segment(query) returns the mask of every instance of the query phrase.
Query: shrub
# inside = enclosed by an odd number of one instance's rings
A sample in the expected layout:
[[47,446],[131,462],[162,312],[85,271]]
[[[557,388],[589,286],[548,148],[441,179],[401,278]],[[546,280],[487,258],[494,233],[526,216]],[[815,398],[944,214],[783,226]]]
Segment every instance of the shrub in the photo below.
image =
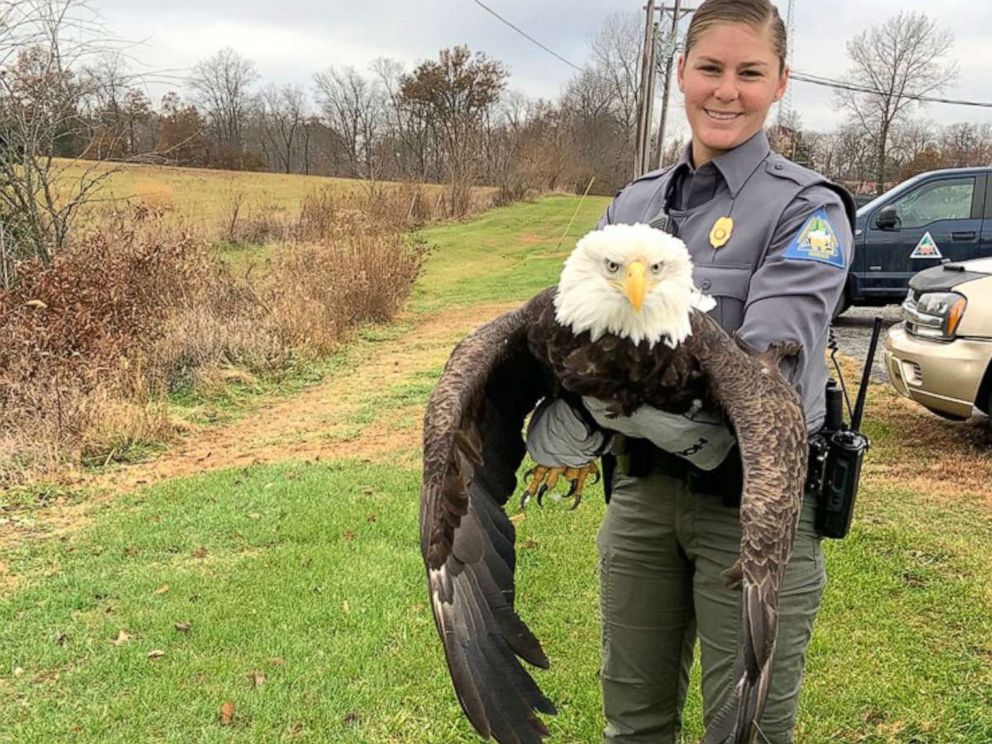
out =
[[93,440],[94,427],[129,418],[122,428],[133,439],[162,437],[163,418],[149,415],[141,405],[125,417],[118,405],[114,417],[100,414],[107,401],[144,401],[149,384],[145,369],[150,349],[163,337],[162,317],[210,270],[204,254],[181,232],[166,241],[157,239],[149,226],[158,222],[155,215],[143,208],[120,213],[98,229],[84,232],[72,247],[56,255],[47,267],[36,261],[23,262],[18,268],[19,283],[11,290],[0,294],[0,430],[24,444],[10,453],[30,460],[46,460],[61,452],[79,459],[86,443]]
[[265,301],[270,310],[270,319],[279,336],[291,347],[321,354],[334,348],[346,331],[361,322],[389,320],[405,301],[419,272],[424,252],[419,245],[410,245],[401,233],[376,232],[371,228],[340,231],[327,237],[323,243],[288,246],[273,261]]

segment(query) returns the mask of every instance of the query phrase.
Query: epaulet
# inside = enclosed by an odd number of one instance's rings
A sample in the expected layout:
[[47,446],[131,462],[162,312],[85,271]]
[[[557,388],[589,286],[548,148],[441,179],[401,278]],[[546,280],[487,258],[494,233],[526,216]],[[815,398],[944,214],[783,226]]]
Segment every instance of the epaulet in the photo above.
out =
[[801,186],[806,187],[825,182],[824,177],[816,172],[795,163],[775,152],[771,152],[767,157],[765,167],[767,172],[774,176],[791,180]]
[[665,175],[673,169],[676,164],[672,164],[662,168],[650,171],[632,180],[631,183],[635,183],[645,181],[655,180]]
[[819,185],[833,191],[840,198],[853,230],[855,222],[857,208],[853,197],[846,188],[831,181],[817,172],[795,163],[777,153],[771,152],[766,161],[766,171],[773,176],[790,180],[802,187],[803,189]]

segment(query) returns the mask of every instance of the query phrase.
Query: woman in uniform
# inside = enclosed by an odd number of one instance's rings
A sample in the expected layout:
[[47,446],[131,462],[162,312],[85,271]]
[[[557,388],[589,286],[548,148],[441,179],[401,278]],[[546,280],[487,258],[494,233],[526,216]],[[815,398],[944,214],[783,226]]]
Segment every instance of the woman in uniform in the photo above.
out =
[[[846,190],[772,152],[763,128],[771,105],[782,98],[788,83],[785,27],[769,0],[704,0],[695,12],[677,70],[692,140],[676,164],[634,180],[614,199],[600,224],[649,223],[681,237],[694,260],[696,285],[719,302],[713,313],[723,327],[761,351],[773,341],[796,340],[803,352],[783,370],[801,394],[811,435],[823,426],[826,377],[824,354],[832,312],[842,292],[851,258],[853,203]],[[676,744],[696,639],[701,651],[704,718],[709,723],[729,696],[741,614],[739,589],[730,589],[720,573],[735,562],[739,549],[739,462],[733,450],[715,471],[703,471],[678,455],[637,440],[620,456],[606,517],[599,533],[605,739],[610,744]],[[816,498],[808,493],[781,596],[780,623],[770,692],[757,741],[773,744],[792,743],[805,655],[826,580],[820,542],[812,524]]]

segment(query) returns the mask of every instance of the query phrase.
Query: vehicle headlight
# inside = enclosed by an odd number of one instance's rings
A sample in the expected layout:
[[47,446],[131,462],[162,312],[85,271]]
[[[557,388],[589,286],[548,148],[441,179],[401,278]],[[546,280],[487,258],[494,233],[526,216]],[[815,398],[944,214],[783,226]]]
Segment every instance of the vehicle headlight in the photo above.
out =
[[903,305],[903,315],[908,332],[920,337],[946,341],[953,338],[963,316],[968,300],[963,296],[954,292],[932,292],[922,294],[915,302],[911,292]]

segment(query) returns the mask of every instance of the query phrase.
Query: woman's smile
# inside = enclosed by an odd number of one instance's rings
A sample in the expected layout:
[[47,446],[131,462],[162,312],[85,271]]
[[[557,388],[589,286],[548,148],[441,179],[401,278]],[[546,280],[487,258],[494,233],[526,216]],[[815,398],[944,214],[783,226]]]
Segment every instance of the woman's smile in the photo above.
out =
[[719,111],[707,108],[704,108],[704,112],[711,118],[719,122],[728,122],[736,120],[744,114],[740,112],[727,112]]

